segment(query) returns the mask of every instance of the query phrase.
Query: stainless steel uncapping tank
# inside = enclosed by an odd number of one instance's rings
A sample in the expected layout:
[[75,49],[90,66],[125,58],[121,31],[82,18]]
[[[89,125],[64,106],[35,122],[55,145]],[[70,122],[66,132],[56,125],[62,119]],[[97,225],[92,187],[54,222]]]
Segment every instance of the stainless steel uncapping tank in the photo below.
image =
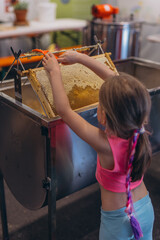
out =
[[[16,101],[14,97],[13,81],[5,81],[0,91],[0,171],[7,183],[11,191],[19,202],[25,207],[31,209],[37,209],[42,207],[48,203],[49,235],[49,240],[54,240],[53,236],[55,233],[56,200],[87,186],[95,182],[96,157],[96,153],[88,144],[83,141],[58,117],[50,119],[41,114],[42,108],[39,113],[36,110],[38,101],[30,85],[26,85],[22,87],[22,93],[23,103]],[[117,70],[126,72],[136,77],[144,83],[150,93],[152,101],[152,108],[150,116],[150,125],[152,132],[150,139],[154,153],[160,151],[160,88],[160,64],[136,58],[130,58],[128,59],[115,61]],[[97,126],[96,109],[98,104],[94,104],[83,108],[78,112],[81,116],[92,124]]]
[[[12,82],[0,92],[0,122],[1,126],[0,143],[0,169],[9,187],[16,198],[24,207],[31,209],[37,209],[43,206],[45,202],[47,194],[45,186],[48,184],[48,188],[54,190],[55,198],[58,199],[87,186],[95,182],[96,152],[87,144],[83,141],[58,117],[51,119],[48,118],[31,108],[31,107],[35,108],[39,102],[30,85],[23,86],[22,93],[23,104],[17,101],[13,98],[14,94],[13,84]],[[84,107],[83,109],[79,114],[94,125],[97,124],[96,115],[96,105],[91,107]],[[40,105],[38,107],[41,112],[43,111]],[[27,105],[32,107],[25,106]]]
[[[42,207],[45,201],[47,195],[45,186],[48,176],[51,179],[52,191],[54,187],[56,194],[55,198],[58,199],[89,185],[95,182],[96,156],[96,152],[86,143],[82,140],[58,117],[49,119],[39,112],[44,112],[39,104],[37,113],[36,109],[38,102],[37,98],[29,84],[22,87],[22,96],[23,102],[22,104],[14,99],[14,90],[12,81],[6,82],[0,93],[0,117],[0,169],[8,185],[18,201],[27,208],[35,209]],[[151,95],[153,102],[151,116],[151,125],[154,133],[150,136],[153,151],[158,151],[160,147],[160,126],[158,122],[160,118],[159,103],[160,94],[159,93],[159,87],[160,65],[150,61],[146,61],[136,58],[132,58],[125,60],[119,60],[114,62],[118,70],[126,72],[138,78],[148,89]],[[84,107],[78,112],[81,116],[92,124],[97,126],[97,121],[96,112],[97,104]],[[50,183],[47,184],[51,187]]]
[[103,48],[105,52],[110,52],[112,53],[111,57],[113,60],[118,59],[125,59],[131,56],[135,56],[138,57],[139,53],[139,42],[140,38],[141,22],[107,22],[104,20],[97,19],[90,22],[91,31],[91,44],[94,44],[94,35],[96,35],[98,39],[103,40],[101,41],[105,40],[104,45],[103,43]]

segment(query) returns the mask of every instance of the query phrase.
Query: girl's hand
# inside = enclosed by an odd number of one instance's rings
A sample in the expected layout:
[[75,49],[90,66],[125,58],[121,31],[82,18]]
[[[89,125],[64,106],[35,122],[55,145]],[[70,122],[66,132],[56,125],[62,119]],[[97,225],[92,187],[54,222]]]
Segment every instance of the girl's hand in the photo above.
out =
[[63,64],[71,64],[78,63],[80,59],[82,54],[72,50],[68,50],[70,51],[67,51],[63,54],[57,59],[58,61],[59,62]]
[[47,70],[50,74],[52,71],[56,72],[54,71],[59,70],[59,65],[56,59],[53,54],[49,52],[50,53],[45,54],[44,59],[43,57],[42,63],[46,71]]

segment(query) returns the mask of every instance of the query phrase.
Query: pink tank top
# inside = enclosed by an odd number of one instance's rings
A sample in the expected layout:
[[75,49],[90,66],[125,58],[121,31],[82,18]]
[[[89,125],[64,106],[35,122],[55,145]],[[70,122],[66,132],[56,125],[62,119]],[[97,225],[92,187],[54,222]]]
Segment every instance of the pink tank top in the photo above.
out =
[[[100,185],[101,185],[107,190],[114,192],[126,192],[126,175],[129,158],[130,139],[124,139],[113,136],[109,138],[108,139],[113,154],[114,162],[114,168],[111,170],[106,169],[102,168],[99,159],[99,157],[97,157],[97,161],[96,178]],[[131,190],[135,188],[140,185],[143,179],[143,177],[139,180],[135,182],[131,182]]]

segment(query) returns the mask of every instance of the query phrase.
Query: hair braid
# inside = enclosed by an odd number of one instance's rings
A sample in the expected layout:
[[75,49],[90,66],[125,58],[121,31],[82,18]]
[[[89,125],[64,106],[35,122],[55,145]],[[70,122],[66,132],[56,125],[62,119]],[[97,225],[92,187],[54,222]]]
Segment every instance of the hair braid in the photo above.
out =
[[144,131],[144,127],[140,128],[142,129],[138,129],[134,130],[133,136],[132,138],[130,154],[128,166],[127,171],[126,182],[126,186],[127,200],[125,212],[126,212],[130,220],[130,222],[134,235],[135,239],[138,240],[143,236],[143,234],[140,226],[139,223],[136,218],[132,214],[134,210],[133,208],[133,204],[131,192],[130,185],[130,181],[132,169],[132,165],[134,158],[135,150],[140,133],[143,133]]

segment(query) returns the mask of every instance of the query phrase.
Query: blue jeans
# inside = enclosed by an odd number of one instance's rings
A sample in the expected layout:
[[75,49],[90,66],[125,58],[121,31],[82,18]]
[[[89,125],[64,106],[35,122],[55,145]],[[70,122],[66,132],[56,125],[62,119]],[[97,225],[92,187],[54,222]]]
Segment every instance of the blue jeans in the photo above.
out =
[[[127,215],[124,211],[126,207],[113,211],[105,211],[101,208],[101,220],[99,236],[99,240],[135,240],[130,224],[129,219]],[[147,240],[152,240],[152,234],[154,219],[154,213],[152,204],[149,195],[146,195],[145,197],[134,203],[135,216],[139,222],[140,225],[143,233],[143,237],[140,239]]]

